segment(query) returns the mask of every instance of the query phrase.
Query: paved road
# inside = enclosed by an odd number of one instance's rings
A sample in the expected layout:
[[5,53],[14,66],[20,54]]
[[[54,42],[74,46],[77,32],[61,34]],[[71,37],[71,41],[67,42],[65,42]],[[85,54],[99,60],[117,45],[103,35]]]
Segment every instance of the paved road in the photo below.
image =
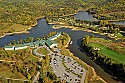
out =
[[[49,51],[49,54],[51,58],[50,65],[52,70],[53,70],[57,77],[61,79],[62,80],[64,80],[70,83],[76,83],[81,82],[79,83],[84,83],[86,75],[86,70],[81,66],[77,63],[76,62],[73,58],[69,57],[66,56],[64,59],[65,59],[65,63],[64,64],[69,68],[74,71],[75,71],[74,73],[78,74],[82,75],[82,78],[79,78],[78,75],[76,75],[71,72],[67,71],[65,67],[64,67],[62,63],[62,57],[63,59],[64,55],[61,54],[60,49],[56,48],[54,48],[52,49],[56,52],[55,53],[50,50],[49,47],[45,46],[41,46],[44,47]],[[39,55],[37,56],[41,56],[41,58],[40,57],[39,62],[41,62],[42,58],[43,60],[42,56],[46,56],[44,55],[43,55],[37,52],[38,49],[42,47],[39,47],[34,50],[34,54]],[[32,83],[36,82],[40,74],[40,72],[39,70],[34,78],[33,82]],[[81,70],[83,70],[82,74],[81,74]],[[69,60],[69,59],[71,59],[70,63]],[[77,66],[77,68],[74,67]],[[41,67],[40,65],[39,67]]]
[[83,83],[85,82],[85,80],[87,72],[85,69],[83,69],[84,73],[83,71],[82,77],[80,82]]
[[[80,78],[79,79],[78,75],[76,75],[70,72],[66,71],[66,69],[63,65],[62,62],[62,58],[65,56],[60,53],[60,49],[56,48],[53,48],[53,50],[57,53],[53,53],[48,47],[44,47],[49,51],[49,54],[51,58],[50,65],[52,70],[53,70],[57,77],[58,77],[62,80],[64,80],[70,83],[76,83],[81,82],[79,83],[84,83],[84,82],[86,75],[86,70],[81,66],[77,63],[76,63],[73,65],[72,64],[77,61],[74,60],[70,57],[66,57],[66,59],[69,58],[72,60],[71,63],[68,63],[67,59],[65,63],[67,67],[72,69],[74,71],[76,71],[76,74],[80,74],[84,77]],[[71,65],[74,66],[78,66],[77,67],[75,70],[74,67],[72,68]],[[84,72],[81,73],[81,68]]]
[[[37,47],[34,51],[34,54],[40,56],[41,56],[41,57],[39,60],[40,63],[43,58],[42,57],[45,56],[45,55],[39,53],[36,51],[44,46],[39,46],[41,47]],[[31,82],[34,83],[37,81],[37,80],[40,74],[40,72],[39,70],[34,78],[35,79]],[[38,66],[41,67],[41,65]]]
[[34,54],[40,56],[46,56],[44,55],[39,53],[36,51],[44,46],[39,46],[41,47],[37,47],[34,51]]

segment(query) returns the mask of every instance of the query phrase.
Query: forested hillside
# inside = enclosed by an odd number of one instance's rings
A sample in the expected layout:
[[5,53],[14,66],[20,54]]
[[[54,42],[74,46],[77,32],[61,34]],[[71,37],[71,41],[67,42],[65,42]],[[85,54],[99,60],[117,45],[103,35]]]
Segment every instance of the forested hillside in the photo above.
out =
[[[24,27],[26,26],[30,26],[34,24],[36,24],[36,18],[44,16],[50,17],[55,16],[61,16],[75,13],[79,10],[82,9],[83,4],[84,4],[82,0],[58,0],[60,1],[56,0],[0,0],[0,36],[4,35],[6,33],[11,33],[20,31],[24,31],[26,29],[30,27]],[[16,27],[17,29],[17,30],[15,29]],[[12,26],[14,27],[11,27]],[[18,28],[19,27],[21,28]]]
[[90,13],[94,13],[95,15],[94,16],[99,19],[104,20],[120,20],[125,19],[125,1],[123,0],[106,0],[105,2],[94,5],[93,7],[88,10]]

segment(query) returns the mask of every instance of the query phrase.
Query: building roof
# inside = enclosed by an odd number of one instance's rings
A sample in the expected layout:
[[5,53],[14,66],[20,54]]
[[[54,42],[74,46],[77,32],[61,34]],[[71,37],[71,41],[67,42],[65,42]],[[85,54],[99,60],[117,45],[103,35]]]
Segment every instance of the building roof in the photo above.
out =
[[27,46],[31,46],[35,44],[31,43],[26,43],[23,45]]
[[49,40],[45,40],[47,41],[45,42],[49,47],[53,44],[55,44],[55,42],[51,40],[47,39]]
[[45,43],[45,40],[40,40],[39,43]]
[[57,33],[57,34],[48,38],[50,40],[58,36],[59,34],[60,36],[60,32]]
[[16,45],[15,48],[24,47],[26,45],[20,44],[18,45]]
[[61,34],[59,31],[55,36],[57,36]]
[[6,46],[3,48],[13,48],[15,46]]

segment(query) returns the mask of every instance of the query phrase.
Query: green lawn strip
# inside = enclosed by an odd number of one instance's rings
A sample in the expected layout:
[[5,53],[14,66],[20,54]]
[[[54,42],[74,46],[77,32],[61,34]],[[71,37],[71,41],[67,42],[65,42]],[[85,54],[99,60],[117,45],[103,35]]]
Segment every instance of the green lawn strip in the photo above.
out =
[[91,42],[90,45],[92,45],[94,47],[100,48],[103,55],[104,55],[110,58],[119,63],[122,63],[120,62],[125,63],[125,58],[124,60],[125,56],[125,55],[121,53],[116,52],[118,51],[112,50],[101,44],[95,42]]
[[121,50],[124,50],[125,52],[125,48],[120,46],[115,46]]
[[24,31],[24,30],[29,28],[29,26],[25,26],[20,24],[14,24],[9,28],[16,32]]
[[124,36],[122,34],[118,33],[114,35],[118,38],[122,38]]
[[7,33],[11,33],[18,32],[25,31],[29,28],[31,27],[27,26],[26,26],[19,24],[13,23],[15,24],[13,24],[10,26],[9,26],[1,31],[2,32]]
[[38,49],[38,51],[37,52],[41,54],[46,55],[49,53],[43,46],[42,48]]
[[111,42],[113,40],[106,40],[102,38],[91,38],[91,40],[97,40],[95,41],[99,40],[97,41],[107,42]]
[[38,58],[35,58],[34,55],[30,55],[30,59],[34,61],[34,62],[38,62],[39,61]]

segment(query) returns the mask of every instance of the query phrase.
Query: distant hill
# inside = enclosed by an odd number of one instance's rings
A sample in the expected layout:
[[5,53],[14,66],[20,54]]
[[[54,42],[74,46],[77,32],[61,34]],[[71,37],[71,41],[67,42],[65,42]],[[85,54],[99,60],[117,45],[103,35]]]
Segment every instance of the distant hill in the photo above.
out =
[[94,16],[99,19],[104,20],[118,20],[125,19],[125,0],[106,0],[105,2],[101,3],[99,2],[97,3],[87,11],[91,12],[89,13],[94,13],[95,15]]
[[[82,8],[84,4],[85,3],[81,0],[0,0],[0,36],[4,35],[6,33],[13,33],[14,31],[13,29],[12,31],[10,27],[14,25],[12,24],[20,24],[24,26],[24,27],[26,26],[30,26],[36,24],[36,18],[42,17],[45,16],[49,17],[58,16],[56,17],[61,16],[75,13],[82,9]],[[17,27],[12,27],[15,28],[19,28]]]

